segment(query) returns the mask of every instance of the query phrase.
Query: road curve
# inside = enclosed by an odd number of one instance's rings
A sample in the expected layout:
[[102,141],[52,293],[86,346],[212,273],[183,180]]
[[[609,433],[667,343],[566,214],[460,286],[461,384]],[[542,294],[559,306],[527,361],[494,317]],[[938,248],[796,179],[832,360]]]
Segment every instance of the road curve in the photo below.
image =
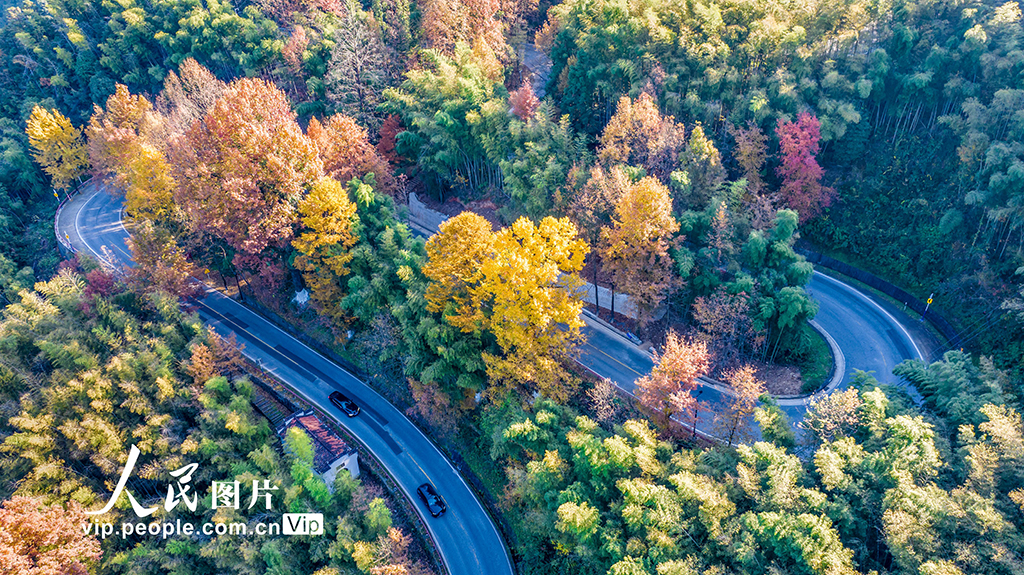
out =
[[[845,368],[838,385],[828,391],[844,390],[852,381],[854,370],[872,372],[881,381],[904,386],[913,399],[920,400],[920,395],[913,387],[892,377],[892,370],[905,359],[924,359],[925,355],[913,334],[920,331],[907,329],[913,320],[907,315],[870,295],[848,284],[816,271],[806,289],[820,305],[815,321],[837,344],[845,359]],[[580,350],[579,362],[597,376],[610,379],[627,393],[635,394],[636,380],[651,370],[653,363],[651,356],[600,322],[585,317],[587,325],[582,329],[587,341]],[[127,254],[124,242],[126,235],[116,214],[120,211],[120,200],[101,194],[102,198],[85,202],[77,199],[67,205],[61,215],[62,222],[80,208],[83,213],[82,218],[95,235],[94,245],[106,246],[105,254]],[[794,425],[802,419],[813,396],[799,399],[781,399],[779,403]],[[724,390],[712,385],[703,385],[693,393],[713,411],[725,398]],[[698,420],[698,431],[713,433],[710,417],[704,416]]]
[[[913,399],[920,401],[920,395],[913,386],[892,376],[892,370],[906,359],[925,359],[922,347],[913,334],[919,330],[908,329],[913,319],[896,309],[886,309],[888,305],[846,283],[816,271],[806,290],[820,305],[815,321],[837,344],[845,360],[839,383],[827,392],[846,389],[853,380],[855,370],[872,372],[879,381],[903,387]],[[588,340],[581,350],[579,361],[596,375],[610,379],[628,393],[635,394],[637,379],[651,370],[653,363],[651,356],[606,326],[589,319],[584,330]],[[797,399],[779,399],[780,405],[794,425],[803,419],[808,403],[821,394]],[[712,385],[703,385],[693,392],[714,411],[726,396],[721,389]],[[698,431],[713,433],[710,417],[702,417],[698,424]]]
[[[198,303],[201,319],[224,337],[233,334],[243,346],[243,353],[328,414],[362,442],[389,471],[425,522],[451,575],[512,575],[514,571],[506,547],[490,517],[459,473],[433,443],[396,408],[357,378],[242,305],[214,290],[207,288],[207,296]],[[83,251],[114,267],[133,265],[127,243],[128,234],[121,222],[123,199],[103,192],[100,186],[90,184],[61,210],[57,223],[59,237],[65,233],[76,250]],[[415,488],[426,481],[432,482],[448,504],[448,512],[439,518],[430,518],[415,493]],[[342,390],[362,406],[362,413],[354,418],[343,417],[326,399],[332,390]]]

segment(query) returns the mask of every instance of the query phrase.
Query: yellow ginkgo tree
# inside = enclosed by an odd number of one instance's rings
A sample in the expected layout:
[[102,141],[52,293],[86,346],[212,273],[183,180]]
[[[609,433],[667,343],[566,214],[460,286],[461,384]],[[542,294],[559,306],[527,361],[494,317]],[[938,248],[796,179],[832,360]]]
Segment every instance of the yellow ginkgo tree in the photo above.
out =
[[579,276],[588,250],[586,243],[578,238],[576,227],[567,219],[546,217],[538,225],[523,217],[507,228],[492,233],[490,223],[478,215],[466,212],[447,222],[427,244],[428,262],[422,270],[430,282],[427,293],[430,309],[444,312],[447,323],[467,331],[489,331],[494,337],[503,354],[484,354],[490,380],[499,390],[530,386],[555,399],[565,399],[571,390],[570,379],[561,367],[580,339],[583,282]]
[[343,321],[344,315],[339,303],[344,295],[341,279],[349,273],[348,264],[352,259],[351,249],[358,239],[353,233],[353,227],[358,220],[356,205],[350,201],[344,185],[330,177],[322,177],[313,186],[309,193],[300,202],[298,208],[304,230],[291,244],[299,252],[295,257],[294,266],[303,273],[303,277],[310,290],[310,297],[318,307],[336,322]]
[[601,230],[601,253],[603,260],[603,268],[611,277],[614,287],[630,296],[638,312],[638,322],[642,327],[653,319],[656,309],[681,281],[675,270],[670,251],[680,241],[672,238],[680,227],[672,214],[672,203],[669,191],[657,178],[645,177],[623,191],[616,204],[612,225]]
[[172,210],[175,183],[167,157],[161,147],[165,138],[163,119],[144,96],[131,94],[125,85],[117,84],[115,93],[107,99],[105,109],[96,105],[87,129],[89,159],[97,172],[113,175],[113,184],[125,191],[126,209],[131,216],[159,221],[165,219]]
[[475,213],[465,212],[442,223],[437,234],[431,237],[425,247],[428,259],[422,270],[425,276],[430,279],[425,295],[428,311],[444,313],[449,324],[470,331],[479,326],[483,318],[480,314],[480,307],[473,297],[471,291],[480,285],[482,278],[481,263],[493,256],[494,236],[490,222]]
[[87,150],[80,130],[73,125],[69,119],[56,110],[50,111],[36,105],[33,109],[30,117],[27,122],[26,130],[33,152],[33,156],[51,178],[53,187],[57,189],[65,189],[82,175],[89,166]]

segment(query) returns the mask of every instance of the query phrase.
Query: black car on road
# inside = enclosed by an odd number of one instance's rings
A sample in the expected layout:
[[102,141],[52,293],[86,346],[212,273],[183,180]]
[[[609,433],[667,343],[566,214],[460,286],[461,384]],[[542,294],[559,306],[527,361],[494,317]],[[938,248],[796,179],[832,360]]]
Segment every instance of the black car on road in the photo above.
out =
[[418,495],[427,507],[431,515],[436,518],[444,514],[447,508],[446,504],[442,498],[438,495],[433,486],[429,483],[425,483],[417,488]]
[[360,413],[360,409],[359,406],[346,396],[340,392],[334,391],[329,396],[329,400],[349,417],[354,417]]

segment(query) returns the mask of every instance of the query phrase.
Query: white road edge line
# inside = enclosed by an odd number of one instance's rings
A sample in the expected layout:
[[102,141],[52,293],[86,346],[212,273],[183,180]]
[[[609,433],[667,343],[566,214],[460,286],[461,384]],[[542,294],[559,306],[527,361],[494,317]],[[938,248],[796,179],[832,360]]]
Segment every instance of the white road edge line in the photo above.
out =
[[860,298],[867,301],[880,311],[896,325],[897,325],[910,342],[920,360],[924,362],[924,357],[913,337],[909,333],[902,323],[900,322],[871,298],[856,288],[842,281],[817,271],[814,274],[846,287]]
[[[317,401],[296,387],[288,385],[292,391],[303,398],[312,405],[318,407],[322,413],[334,420],[336,424],[342,427],[358,441],[364,449],[372,453],[374,451],[368,447],[364,441],[360,439],[357,432],[350,427],[347,423],[324,407]],[[421,511],[416,503],[416,499],[412,495],[408,488],[399,481],[389,469],[388,471],[395,483],[405,494],[418,516],[419,515],[425,526],[429,525],[427,517]],[[434,540],[434,544],[444,563],[448,573],[452,573],[449,560],[444,551],[443,547],[439,544],[431,532],[430,537]],[[244,348],[239,351],[258,365],[262,365],[263,361],[261,358],[255,357],[254,352],[250,352]],[[205,306],[215,314],[221,316],[222,320],[214,319],[219,323],[225,326],[228,331],[235,333],[235,330],[227,326],[222,315],[210,306]],[[284,380],[284,376],[278,374],[272,369],[264,370],[272,374],[279,379]],[[282,364],[281,368],[295,373],[294,369]],[[386,464],[374,454],[374,456],[381,465],[386,468]],[[315,386],[316,380],[313,381]],[[282,362],[275,362],[280,364]]]
[[[343,372],[362,384],[371,392],[375,394],[379,397],[386,403],[391,404],[367,384],[340,365],[325,357],[316,350],[308,346],[284,330],[276,326],[271,322],[238,302],[203,284],[207,293],[214,293],[233,303],[249,313],[252,313],[285,335],[293,341]],[[463,484],[474,499],[478,499],[481,508],[487,516],[493,532],[500,542],[505,555],[506,561],[514,574],[515,567],[509,554],[507,543],[498,530],[494,522],[486,508],[479,500],[460,472],[455,467],[448,458],[430,439],[426,434],[421,431],[420,432],[450,468]],[[79,220],[81,214],[92,200],[103,191],[99,190],[93,196],[89,198],[76,215],[75,220],[75,227],[76,235],[81,239]],[[102,262],[106,262],[113,267],[112,263],[108,262],[99,254],[83,239],[82,241],[90,251]],[[411,495],[407,488],[399,484],[410,500],[415,508],[416,507],[415,500]],[[126,234],[130,235],[124,227],[121,217],[121,212],[119,210],[118,217],[118,224]],[[440,545],[437,545],[438,549],[447,564],[447,557],[445,557]],[[393,406],[401,417],[406,417],[398,408]],[[410,425],[416,428],[415,424],[409,421]],[[449,572],[451,572],[451,568],[447,565]],[[426,523],[425,516],[423,521]]]
[[[254,314],[260,319],[266,322],[273,328],[278,330],[293,341],[359,382],[365,386],[367,390],[376,395],[383,401],[395,408],[401,417],[406,418],[410,425],[419,430],[401,411],[382,396],[368,384],[337,363],[324,356],[317,351],[299,340],[286,331],[278,327],[249,308],[214,289],[206,286],[207,293],[214,293],[247,312]],[[478,499],[473,490],[468,484],[465,479],[448,458],[434,443],[427,434],[419,431],[440,456],[464,485],[474,499]],[[494,532],[506,553],[506,559],[514,573],[515,567],[508,552],[507,543],[495,526],[490,514],[481,502],[481,507],[490,520],[489,522]],[[415,499],[410,496],[410,500],[415,504]]]
[[99,261],[113,267],[112,263],[107,261],[102,255],[96,252],[89,243],[84,240],[80,230],[79,221],[82,214],[93,200],[101,193],[97,191],[84,203],[75,216],[75,227],[76,235],[91,253],[96,256]]

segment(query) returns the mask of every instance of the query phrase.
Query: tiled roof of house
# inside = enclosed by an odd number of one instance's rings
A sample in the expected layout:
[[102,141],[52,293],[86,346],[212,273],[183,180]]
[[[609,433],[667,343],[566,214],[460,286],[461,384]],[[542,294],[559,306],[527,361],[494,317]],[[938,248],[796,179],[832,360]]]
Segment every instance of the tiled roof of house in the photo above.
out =
[[314,452],[314,470],[318,473],[324,473],[330,468],[331,464],[341,457],[349,454],[354,450],[325,424],[319,418],[313,411],[306,411],[294,415],[286,419],[277,431],[282,440],[290,427],[298,427],[304,430],[312,441]]

